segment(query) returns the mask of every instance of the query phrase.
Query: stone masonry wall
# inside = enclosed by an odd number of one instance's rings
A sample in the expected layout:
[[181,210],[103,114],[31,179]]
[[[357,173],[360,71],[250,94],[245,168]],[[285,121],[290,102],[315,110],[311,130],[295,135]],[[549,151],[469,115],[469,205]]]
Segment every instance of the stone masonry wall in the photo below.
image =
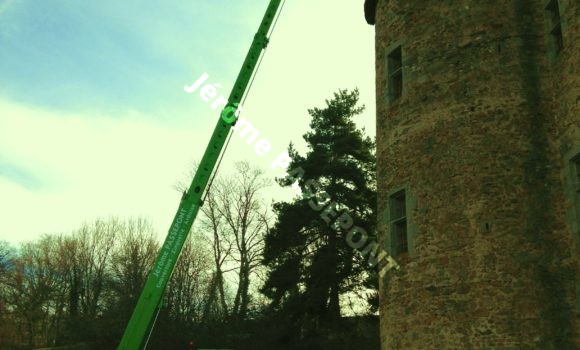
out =
[[[381,349],[580,349],[579,298],[580,286],[579,238],[572,225],[570,193],[566,193],[565,156],[580,146],[579,74],[578,69],[580,32],[578,18],[580,8],[576,0],[559,0],[563,24],[564,50],[554,59],[546,32],[546,1],[504,0],[475,1],[379,0],[376,11],[377,163],[380,212],[386,210],[388,192],[403,185],[418,203],[409,217],[409,224],[416,228],[411,251],[395,258],[401,266],[400,271],[391,271],[380,281]],[[403,96],[391,103],[387,97],[387,54],[398,45],[402,46],[403,70]],[[383,246],[390,247],[388,223],[379,224]]]

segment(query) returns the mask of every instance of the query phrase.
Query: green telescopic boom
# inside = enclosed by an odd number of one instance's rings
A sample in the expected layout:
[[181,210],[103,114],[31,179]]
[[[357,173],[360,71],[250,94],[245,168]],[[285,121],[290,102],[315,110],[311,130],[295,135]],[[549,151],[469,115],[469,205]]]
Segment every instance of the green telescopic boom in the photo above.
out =
[[213,172],[228,136],[236,119],[235,112],[247,89],[260,57],[268,42],[268,35],[281,4],[282,0],[271,0],[240,71],[226,105],[221,114],[195,175],[189,188],[182,198],[164,243],[159,251],[152,269],[149,274],[142,292],[118,348],[120,350],[140,350],[145,344],[145,336],[152,325],[152,321],[188,234],[202,204],[203,195]]

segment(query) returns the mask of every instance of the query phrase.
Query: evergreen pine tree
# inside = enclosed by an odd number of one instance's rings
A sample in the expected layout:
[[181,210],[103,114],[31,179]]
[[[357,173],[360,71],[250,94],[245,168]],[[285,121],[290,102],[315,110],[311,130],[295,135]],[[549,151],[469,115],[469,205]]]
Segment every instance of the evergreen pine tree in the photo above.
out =
[[[323,324],[331,324],[339,319],[341,314],[340,296],[348,292],[363,289],[369,277],[376,281],[376,273],[346,241],[347,231],[338,226],[337,219],[346,212],[353,219],[354,225],[362,228],[368,233],[370,242],[374,233],[376,197],[374,141],[356,127],[353,118],[363,112],[365,106],[357,106],[360,92],[356,89],[352,91],[341,90],[330,100],[326,100],[326,107],[307,110],[312,118],[310,125],[311,130],[303,136],[309,148],[305,156],[300,155],[293,145],[289,146],[290,163],[287,177],[277,180],[280,185],[285,187],[292,186],[297,180],[303,193],[291,202],[279,202],[274,204],[277,221],[267,235],[264,253],[264,262],[269,268],[268,278],[262,290],[272,301],[272,309],[280,312],[296,325],[302,336]],[[352,241],[357,241],[360,233]]]

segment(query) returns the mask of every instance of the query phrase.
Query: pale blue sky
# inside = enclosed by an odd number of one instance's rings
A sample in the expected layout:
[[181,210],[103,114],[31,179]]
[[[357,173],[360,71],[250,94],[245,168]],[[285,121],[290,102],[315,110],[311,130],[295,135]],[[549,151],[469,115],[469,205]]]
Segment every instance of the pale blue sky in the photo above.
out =
[[[164,236],[181,196],[172,187],[202,155],[219,114],[196,94],[182,91],[206,71],[211,76],[207,83],[221,83],[224,87],[218,94],[228,95],[267,5],[268,0],[123,1],[20,0],[0,0],[0,213],[0,238],[15,242],[34,239],[43,233],[71,231],[83,221],[110,215],[125,217],[141,215],[149,218]],[[359,88],[367,110],[359,122],[374,136],[374,28],[364,22],[363,0],[288,0],[245,106],[246,116],[272,145],[271,153],[259,158],[250,145],[234,134],[222,166],[226,172],[235,160],[245,159],[263,168],[270,179],[281,175],[280,169],[272,170],[270,164],[292,141],[300,145],[309,123],[308,108],[324,106],[324,101],[340,88]]]
[[48,1],[2,0],[3,8],[0,17],[0,94],[17,102],[60,110],[73,111],[95,110],[111,112],[122,112],[127,109],[135,109],[171,119],[182,118],[191,111],[190,100],[180,89],[167,87],[183,85],[184,80],[203,69],[210,70],[224,81],[234,76],[267,2],[263,0],[241,1],[89,1],[52,0]]

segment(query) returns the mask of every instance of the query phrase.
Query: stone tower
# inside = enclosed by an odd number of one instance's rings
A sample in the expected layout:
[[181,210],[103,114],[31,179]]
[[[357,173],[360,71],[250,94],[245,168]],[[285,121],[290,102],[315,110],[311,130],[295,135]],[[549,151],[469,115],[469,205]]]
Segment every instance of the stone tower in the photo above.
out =
[[399,270],[392,270],[380,280],[381,349],[580,349],[580,29],[578,0],[366,0],[365,17],[376,33],[377,171],[379,198],[379,235],[384,246],[401,266]]

